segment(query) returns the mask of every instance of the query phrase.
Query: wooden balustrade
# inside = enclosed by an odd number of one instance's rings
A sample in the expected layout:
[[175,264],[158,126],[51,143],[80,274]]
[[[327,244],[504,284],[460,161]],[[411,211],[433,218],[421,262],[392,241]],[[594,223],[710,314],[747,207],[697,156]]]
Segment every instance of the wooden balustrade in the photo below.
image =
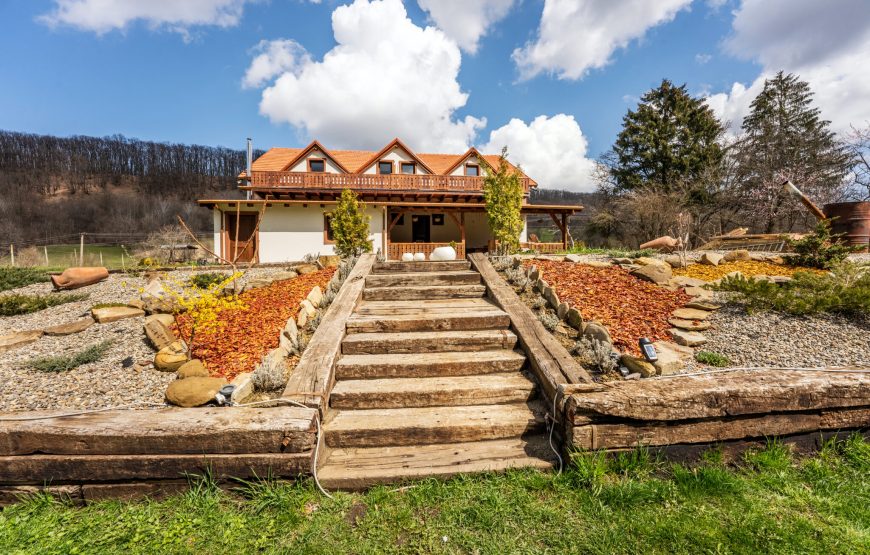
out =
[[[406,253],[421,253],[425,254],[428,261],[433,250],[438,247],[452,246],[450,243],[399,243],[389,242],[387,250],[388,252],[388,260],[393,260],[398,261],[402,259],[402,255]],[[465,259],[465,242],[455,242],[455,248],[457,255],[457,259]]]
[[[483,192],[483,178],[468,176],[409,174],[350,174],[274,171],[253,171],[251,181],[253,187],[295,188],[304,189],[337,189],[407,191],[438,191]],[[529,191],[530,182],[529,178],[521,178],[525,192]]]

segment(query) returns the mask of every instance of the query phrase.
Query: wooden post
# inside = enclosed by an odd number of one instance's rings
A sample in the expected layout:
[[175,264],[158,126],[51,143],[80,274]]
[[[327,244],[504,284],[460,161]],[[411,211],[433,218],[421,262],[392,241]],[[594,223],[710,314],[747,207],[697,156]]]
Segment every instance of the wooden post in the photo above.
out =
[[10,243],[10,250],[11,266],[15,267],[15,260],[14,245]]
[[101,250],[99,253],[100,262],[100,266],[104,266],[103,259],[103,255]]
[[84,234],[81,234],[80,237],[79,261],[79,266],[83,266],[84,264],[83,252],[84,244]]
[[49,258],[47,250],[47,246],[44,246],[44,250],[45,264],[47,266],[49,266]]
[[561,219],[562,223],[561,225],[562,237],[563,249],[567,249],[568,244],[567,235],[567,214],[563,212]]
[[122,271],[125,271],[125,262],[124,253],[122,249],[121,257],[122,267]]

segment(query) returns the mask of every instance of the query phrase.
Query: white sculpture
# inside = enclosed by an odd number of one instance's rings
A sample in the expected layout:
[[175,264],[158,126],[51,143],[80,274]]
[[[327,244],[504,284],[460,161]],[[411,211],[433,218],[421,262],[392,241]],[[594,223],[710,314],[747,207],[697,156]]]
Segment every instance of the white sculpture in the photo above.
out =
[[426,257],[424,253],[415,253],[413,256],[413,260],[416,261],[425,261]]
[[456,260],[457,256],[456,250],[450,246],[441,246],[443,247],[438,247],[433,250],[430,256],[430,261],[449,261]]
[[409,262],[414,260],[414,254],[410,253],[404,253],[402,256],[402,261],[405,262]]

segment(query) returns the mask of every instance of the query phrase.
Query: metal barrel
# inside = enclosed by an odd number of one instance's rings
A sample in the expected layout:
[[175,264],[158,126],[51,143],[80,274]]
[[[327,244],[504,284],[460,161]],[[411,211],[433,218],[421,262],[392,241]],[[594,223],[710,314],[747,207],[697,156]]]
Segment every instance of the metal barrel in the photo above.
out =
[[826,216],[832,219],[832,232],[836,234],[844,234],[843,239],[849,244],[863,247],[863,252],[870,252],[870,202],[847,202],[826,204],[823,209]]

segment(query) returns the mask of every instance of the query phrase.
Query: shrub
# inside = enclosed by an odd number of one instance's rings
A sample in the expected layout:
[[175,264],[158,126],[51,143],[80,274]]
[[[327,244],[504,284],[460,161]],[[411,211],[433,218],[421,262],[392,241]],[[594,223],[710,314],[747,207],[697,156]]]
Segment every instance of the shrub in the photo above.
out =
[[103,342],[93,345],[76,354],[72,355],[45,357],[33,359],[28,362],[28,366],[33,369],[44,372],[60,372],[72,370],[80,366],[91,363],[96,362],[102,358],[112,345],[113,341],[103,341]]
[[493,168],[481,158],[485,172],[484,183],[484,192],[485,210],[492,235],[499,245],[498,250],[502,253],[512,252],[519,248],[519,237],[523,229],[523,220],[521,211],[524,195],[524,191],[519,172],[510,167],[507,161],[507,150],[505,146],[500,156],[497,168]]
[[813,231],[800,240],[787,239],[788,244],[793,248],[796,254],[788,257],[788,262],[793,265],[813,268],[828,269],[845,260],[849,254],[861,249],[857,246],[849,246],[842,242],[843,234],[831,234],[831,224],[829,220],[820,220]]
[[206,272],[208,273],[196,274],[189,278],[189,282],[191,286],[201,289],[209,289],[215,285],[224,281],[229,277],[227,274],[216,272]]
[[372,247],[371,241],[369,241],[369,216],[365,214],[365,204],[358,201],[356,193],[348,189],[343,189],[339,201],[331,215],[330,224],[334,237],[336,253],[342,256],[355,256],[365,252],[370,252]]
[[556,330],[561,321],[558,316],[550,312],[542,312],[538,317],[540,321],[547,330],[551,332]]
[[49,278],[46,272],[31,268],[9,267],[0,267],[0,291],[5,291],[29,285],[36,283],[47,282]]
[[725,367],[730,364],[730,360],[725,355],[710,351],[699,351],[695,356],[696,361],[709,366],[720,367]]
[[729,276],[723,279],[718,287],[719,290],[735,293],[738,300],[744,303],[749,311],[757,309],[778,311],[798,315],[814,314],[821,312],[843,313],[849,315],[860,315],[870,313],[870,266],[844,261],[833,266],[830,272],[821,274],[805,272],[796,272],[792,280],[780,285],[768,281],[740,276]]
[[284,376],[286,365],[284,358],[279,356],[267,355],[256,368],[251,376],[252,381],[255,388],[260,391],[270,391],[279,389],[283,387],[285,383]]
[[31,313],[51,307],[71,302],[75,302],[87,298],[87,294],[32,295],[14,294],[0,295],[0,316],[12,316]]
[[543,308],[547,305],[547,301],[541,296],[536,296],[531,302],[531,309],[538,310]]
[[603,373],[611,371],[616,369],[616,362],[611,354],[611,350],[610,346],[595,339],[584,336],[572,346],[572,352],[577,355],[579,361],[583,366]]

